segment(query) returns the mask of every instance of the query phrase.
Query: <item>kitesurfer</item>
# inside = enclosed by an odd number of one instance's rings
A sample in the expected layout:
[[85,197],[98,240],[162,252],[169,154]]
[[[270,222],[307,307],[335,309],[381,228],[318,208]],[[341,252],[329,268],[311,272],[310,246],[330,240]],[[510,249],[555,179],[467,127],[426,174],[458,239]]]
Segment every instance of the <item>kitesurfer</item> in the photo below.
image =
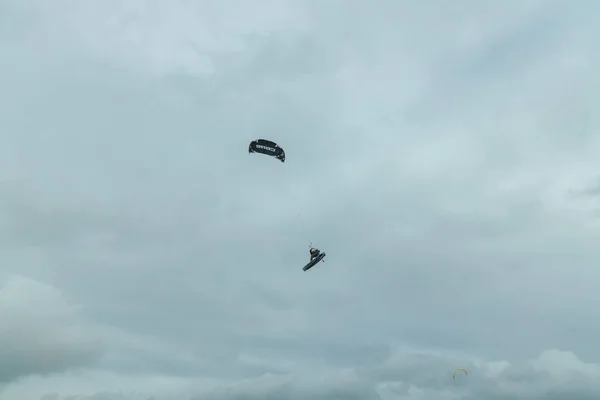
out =
[[315,248],[311,248],[310,251],[310,262],[311,262],[315,259],[320,255],[320,250],[319,250]]

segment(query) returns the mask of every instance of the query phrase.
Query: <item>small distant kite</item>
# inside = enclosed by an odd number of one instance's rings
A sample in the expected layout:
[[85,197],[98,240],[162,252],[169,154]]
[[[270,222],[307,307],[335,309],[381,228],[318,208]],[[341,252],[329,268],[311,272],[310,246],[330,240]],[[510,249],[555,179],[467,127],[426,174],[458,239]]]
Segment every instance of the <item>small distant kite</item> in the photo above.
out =
[[454,370],[453,377],[454,381],[456,378],[456,374],[458,371],[462,371],[466,374],[464,375],[468,375],[468,374],[467,370],[466,370],[462,368],[458,368]]
[[252,141],[249,145],[249,153],[259,153],[267,155],[274,157],[282,162],[285,162],[285,152],[280,146],[273,142],[265,139],[259,139]]

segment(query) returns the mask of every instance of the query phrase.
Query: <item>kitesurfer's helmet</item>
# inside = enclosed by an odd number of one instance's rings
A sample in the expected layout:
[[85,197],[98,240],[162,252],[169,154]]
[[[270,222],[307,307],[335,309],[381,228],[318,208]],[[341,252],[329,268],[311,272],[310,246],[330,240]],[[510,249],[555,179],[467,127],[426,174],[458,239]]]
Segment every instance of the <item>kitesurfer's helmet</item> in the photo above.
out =
[[317,249],[315,248],[311,248],[310,251],[311,254],[315,254],[317,251]]

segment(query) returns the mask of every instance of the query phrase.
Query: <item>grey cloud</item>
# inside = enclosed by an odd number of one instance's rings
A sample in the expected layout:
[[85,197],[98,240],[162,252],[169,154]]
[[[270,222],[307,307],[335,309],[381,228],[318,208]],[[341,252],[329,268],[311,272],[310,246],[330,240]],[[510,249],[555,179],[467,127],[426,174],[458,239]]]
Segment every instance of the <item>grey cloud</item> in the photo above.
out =
[[[67,373],[36,381],[20,380],[6,388],[7,400],[28,400],[44,393],[109,393],[139,385],[158,400],[163,377],[180,398],[197,393],[202,398],[303,398],[429,399],[558,395],[576,390],[594,392],[590,378],[573,377],[557,383],[550,371],[536,370],[524,361],[557,346],[597,361],[598,232],[587,225],[594,212],[566,192],[597,173],[597,146],[589,104],[595,104],[593,34],[588,14],[553,2],[524,1],[518,6],[472,0],[451,6],[439,0],[428,3],[384,2],[374,8],[363,2],[299,2],[206,4],[93,2],[43,7],[28,1],[11,7],[32,26],[26,36],[11,31],[5,55],[15,62],[1,68],[0,173],[3,183],[20,177],[25,184],[2,184],[0,203],[1,273],[18,273],[57,288],[81,305],[81,317],[93,322],[107,347],[101,362],[84,372],[89,380],[76,381]],[[287,150],[286,164],[246,153],[247,142],[258,137],[272,138]],[[511,368],[496,377],[480,377],[477,362],[433,353],[470,352],[481,358],[507,360]],[[56,344],[66,354],[56,371],[95,360],[76,337]],[[310,240],[328,253],[327,261],[308,273],[301,272]],[[452,383],[446,376],[457,364],[475,371],[466,379]],[[430,355],[393,351],[398,346],[428,348]],[[36,372],[31,364],[5,380]],[[79,349],[69,356],[68,343]],[[21,299],[24,311],[33,308]]]
[[110,232],[113,230],[115,219],[107,215],[103,215],[102,210],[88,206],[81,207],[77,204],[66,204],[49,200],[28,186],[25,180],[2,182],[0,189],[0,205],[4,222],[0,231],[1,244],[6,250],[13,246],[40,247],[62,245],[79,241],[85,241],[85,235],[102,235],[103,230]]
[[145,395],[132,394],[114,393],[109,393],[103,392],[90,395],[79,395],[63,397],[59,397],[58,395],[48,395],[48,398],[45,396],[39,400],[163,400],[151,396],[149,397]]
[[34,374],[46,374],[59,373],[69,369],[89,366],[96,362],[102,354],[102,348],[88,329],[78,318],[77,309],[66,302],[55,288],[24,278],[16,276],[4,283],[0,291],[0,353],[0,382],[5,383]]
[[587,187],[580,189],[573,189],[570,193],[576,197],[597,197],[600,193],[600,179],[596,179],[595,182],[585,186],[587,186]]
[[[359,369],[352,380],[337,383],[338,387],[328,387],[334,382],[319,383],[316,378],[312,384],[294,388],[295,394],[288,394],[279,398],[303,398],[310,392],[313,397],[326,399],[331,398],[350,399],[355,398],[376,399],[397,398],[385,396],[381,383],[385,383],[397,395],[404,395],[406,399],[418,399],[451,398],[468,400],[481,399],[510,399],[525,398],[539,400],[570,398],[588,398],[591,393],[597,393],[600,388],[596,381],[600,369],[600,365],[582,363],[573,353],[550,350],[541,355],[538,359],[512,365],[499,374],[489,375],[485,372],[485,365],[461,365],[468,369],[469,375],[465,377],[459,376],[455,382],[451,377],[452,371],[458,363],[447,356],[440,356],[421,354],[403,354],[399,357],[391,359],[385,366],[373,369]],[[274,390],[270,390],[274,395],[285,387],[283,383]],[[266,392],[251,397],[247,390],[243,398],[258,398]],[[230,392],[222,398],[237,398],[235,394]],[[208,395],[199,399],[212,398]],[[258,387],[265,385],[257,382]]]
[[[302,399],[306,398],[350,400],[354,399],[383,400],[391,399],[420,400],[446,399],[473,400],[477,399],[508,400],[523,398],[534,400],[555,400],[571,398],[591,399],[593,393],[598,393],[599,388],[597,381],[600,364],[584,364],[572,353],[549,349],[537,358],[497,368],[494,363],[477,360],[460,364],[468,369],[469,376],[458,376],[456,380],[452,380],[452,372],[459,359],[441,354],[412,353],[401,351],[380,366],[371,368],[353,368],[342,370],[325,370],[317,368],[300,373],[296,371],[288,374],[269,374],[242,381],[225,381],[213,389],[201,388],[202,393],[190,398],[194,400],[215,399],[223,400],[260,399]],[[114,399],[135,400],[142,398],[143,394],[115,395]],[[164,400],[172,400],[167,395]],[[107,399],[112,399],[107,393]]]

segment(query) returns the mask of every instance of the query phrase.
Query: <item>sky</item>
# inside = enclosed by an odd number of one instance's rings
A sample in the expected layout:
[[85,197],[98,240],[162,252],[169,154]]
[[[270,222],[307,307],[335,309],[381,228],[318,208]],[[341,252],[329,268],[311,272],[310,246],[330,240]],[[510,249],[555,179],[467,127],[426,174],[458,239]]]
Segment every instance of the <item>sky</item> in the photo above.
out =
[[[600,132],[600,27],[597,23],[600,4],[591,1],[393,0],[230,0],[210,1],[107,0],[73,1],[0,0],[0,377],[1,400],[583,400],[600,399],[600,289]],[[270,138],[286,150],[286,163],[246,151],[250,140]],[[310,243],[328,253],[325,262],[304,273]]]

